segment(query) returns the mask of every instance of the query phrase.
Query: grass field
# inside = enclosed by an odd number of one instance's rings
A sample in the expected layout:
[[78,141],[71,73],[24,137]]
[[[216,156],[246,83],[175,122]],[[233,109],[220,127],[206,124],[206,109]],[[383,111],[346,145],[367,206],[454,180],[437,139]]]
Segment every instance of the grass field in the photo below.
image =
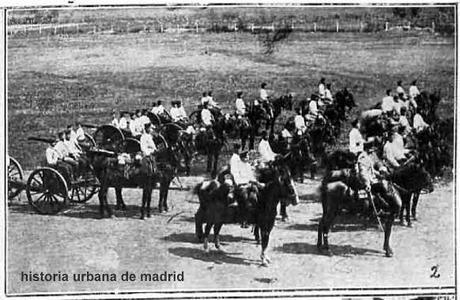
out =
[[[288,91],[296,92],[297,100],[310,94],[315,90],[319,78],[324,76],[333,86],[333,91],[347,86],[354,95],[361,109],[379,101],[387,88],[394,87],[397,80],[402,79],[407,89],[411,79],[418,79],[419,87],[423,90],[441,89],[442,99],[440,110],[442,116],[453,116],[455,56],[453,39],[430,35],[418,35],[411,33],[371,34],[329,33],[293,34],[279,46],[272,56],[263,55],[263,47],[255,35],[240,33],[220,34],[146,34],[59,36],[44,37],[39,39],[8,39],[8,153],[17,158],[27,169],[40,164],[45,146],[27,142],[27,137],[31,135],[41,136],[54,134],[69,123],[79,119],[85,122],[101,124],[109,121],[112,109],[134,109],[160,99],[166,102],[176,99],[182,99],[189,114],[198,102],[202,91],[212,89],[216,100],[225,108],[232,108],[236,90],[244,90],[246,101],[256,97],[260,83],[266,81],[275,94],[280,95]],[[73,108],[76,101],[84,102],[85,107],[78,110]]]

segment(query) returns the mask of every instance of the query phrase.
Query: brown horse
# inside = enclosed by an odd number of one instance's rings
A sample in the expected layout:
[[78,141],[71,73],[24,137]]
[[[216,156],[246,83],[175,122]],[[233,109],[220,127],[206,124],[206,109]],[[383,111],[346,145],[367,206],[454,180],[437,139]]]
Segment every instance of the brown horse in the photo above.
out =
[[[249,224],[256,224],[255,233],[256,239],[261,236],[262,243],[261,245],[262,249],[261,256],[262,264],[266,266],[270,261],[266,254],[266,249],[268,245],[270,233],[274,226],[275,219],[277,212],[277,206],[280,200],[290,201],[297,205],[298,198],[291,175],[288,168],[281,162],[275,162],[272,166],[266,169],[260,170],[259,179],[265,186],[259,190],[257,197],[258,201],[249,206],[247,215]],[[219,233],[223,224],[239,223],[241,214],[237,208],[228,207],[227,196],[229,186],[226,184],[222,184],[217,181],[206,181],[199,184],[195,187],[194,192],[199,197],[200,205],[195,215],[196,233],[199,240],[204,242],[204,247],[205,251],[209,251],[208,242],[208,237],[212,227],[214,229],[214,242],[217,249],[221,249],[219,238]],[[205,228],[203,233],[203,224],[206,224]]]
[[98,195],[100,204],[99,211],[102,219],[105,215],[105,211],[110,218],[113,213],[107,201],[107,192],[110,187],[115,188],[116,192],[117,204],[116,208],[126,209],[122,196],[122,188],[143,188],[141,211],[141,220],[146,215],[150,218],[150,207],[152,191],[158,181],[160,184],[160,193],[159,210],[167,209],[167,196],[170,183],[175,175],[175,163],[174,152],[167,148],[163,148],[156,156],[156,161],[152,162],[149,158],[144,158],[138,163],[132,166],[129,171],[129,178],[126,178],[124,169],[118,165],[118,161],[116,153],[103,150],[91,150],[87,151],[87,156],[90,163],[93,168],[101,186]]
[[[348,202],[346,198],[350,197],[348,193],[349,186],[342,181],[324,181],[321,187],[321,199],[323,211],[323,214],[318,227],[318,235],[317,246],[320,251],[326,250],[329,255],[333,253],[329,250],[328,236],[329,231],[332,226],[335,219],[341,208],[341,203]],[[385,220],[384,231],[384,243],[383,248],[387,257],[391,257],[393,255],[393,251],[390,246],[390,237],[393,223],[396,215],[399,214],[401,207],[401,199],[398,192],[389,181],[386,190],[387,191],[381,191],[380,195],[388,205],[381,205],[382,201],[375,202],[377,209],[385,210],[385,215],[383,216]]]

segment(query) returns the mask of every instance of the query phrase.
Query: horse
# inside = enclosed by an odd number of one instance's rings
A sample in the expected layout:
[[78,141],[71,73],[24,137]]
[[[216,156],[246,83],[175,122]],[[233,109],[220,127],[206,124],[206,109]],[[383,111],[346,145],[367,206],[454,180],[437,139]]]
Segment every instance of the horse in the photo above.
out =
[[377,136],[381,137],[387,132],[389,132],[391,124],[390,119],[383,115],[382,110],[378,109],[372,109],[363,112],[360,117],[361,131],[366,137],[373,137]]
[[[410,163],[409,165],[403,166],[392,173],[390,179],[400,194],[402,202],[402,208],[399,215],[401,224],[404,224],[404,210],[406,213],[406,220],[408,228],[412,226],[410,215],[416,220],[416,209],[419,197],[422,190],[426,190],[430,193],[433,192],[433,186],[430,174],[426,171],[422,165],[418,163]],[[412,209],[411,208],[411,198],[413,202]]]
[[[327,254],[332,255],[332,253],[329,248],[328,236],[330,228],[332,227],[334,220],[340,211],[342,203],[349,201],[351,196],[348,192],[350,187],[342,181],[324,181],[320,187],[321,195],[321,199],[323,214],[318,226],[318,232],[317,247],[321,252],[323,249],[327,251]],[[384,231],[384,243],[383,248],[387,257],[393,256],[393,251],[390,245],[390,239],[392,227],[396,215],[399,214],[401,207],[401,200],[397,190],[393,186],[390,181],[388,182],[386,192],[381,191],[381,196],[388,205],[382,205],[382,201],[375,201],[376,209],[381,208],[386,211],[384,216],[385,220]]]
[[[254,136],[258,135],[260,127],[265,126],[265,129],[268,130],[270,129],[273,133],[274,121],[272,111],[267,110],[267,108],[262,105],[256,105],[255,106],[253,102],[249,107],[248,113],[248,117],[253,131],[252,132]],[[254,145],[250,143],[250,149],[254,149]],[[269,104],[269,108],[270,106],[272,104]]]
[[316,169],[317,163],[315,158],[312,154],[311,147],[308,134],[305,134],[301,136],[296,135],[293,139],[288,156],[288,164],[293,175],[295,179],[296,178],[303,182],[304,178],[304,171],[306,166],[310,166],[310,174],[312,179],[315,179]]
[[196,136],[195,141],[195,145],[197,153],[207,156],[207,172],[211,172],[211,176],[215,177],[217,173],[217,169],[219,156],[223,148],[226,143],[225,131],[224,130],[225,124],[224,117],[221,117],[214,122],[213,126],[209,127],[204,130],[200,130]]
[[337,150],[327,155],[326,164],[326,173],[328,173],[328,171],[335,170],[345,169],[350,168],[350,169],[354,167],[356,159],[356,155],[348,151],[342,150]]
[[425,121],[431,124],[437,120],[436,111],[441,99],[440,94],[440,89],[434,93],[429,94],[427,91],[423,91],[418,95],[414,98],[417,104],[418,110],[422,116]]
[[317,117],[309,127],[308,130],[309,135],[310,145],[311,152],[316,159],[321,159],[321,162],[324,158],[326,148],[326,144],[331,145],[335,143],[335,138],[332,126],[328,120],[322,117]]
[[336,138],[339,136],[342,123],[347,120],[346,112],[351,110],[357,106],[355,102],[352,94],[345,88],[336,93],[335,97],[335,101],[325,106],[323,114],[331,123],[334,129],[334,134]]
[[241,148],[243,151],[246,147],[247,142],[249,142],[248,148],[252,145],[252,149],[254,148],[255,134],[252,127],[248,117],[244,116],[237,116],[235,115],[233,116],[228,115],[224,117],[224,130],[227,135],[231,138],[239,138],[241,142]]
[[193,158],[193,152],[195,148],[193,132],[189,132],[183,128],[191,125],[179,123],[173,122],[175,123],[170,123],[162,124],[160,128],[160,133],[164,136],[166,141],[171,149],[176,152],[179,158],[179,163],[180,171],[185,171],[186,176],[190,175],[191,169],[191,165]]
[[160,182],[160,192],[159,209],[161,213],[163,208],[167,208],[167,196],[170,183],[174,176],[174,161],[172,164],[174,153],[171,149],[165,148],[156,154],[158,162],[153,162],[147,157],[142,158],[138,163],[134,163],[129,170],[129,178],[126,177],[124,167],[118,165],[117,153],[109,151],[94,149],[87,151],[87,156],[90,164],[94,170],[96,176],[100,183],[100,187],[98,195],[99,199],[99,210],[101,218],[105,217],[105,211],[110,218],[113,214],[112,210],[107,202],[107,192],[110,187],[114,187],[116,191],[117,204],[116,208],[126,208],[122,198],[122,188],[134,188],[139,187],[143,189],[141,211],[141,220],[146,215],[150,218],[150,207],[152,190],[155,186],[156,182]]
[[[274,226],[277,210],[277,206],[280,200],[293,202],[294,206],[298,202],[298,198],[293,181],[288,168],[283,162],[278,160],[272,165],[265,169],[260,170],[259,181],[265,186],[258,190],[257,201],[248,207],[248,223],[256,225],[254,232],[256,240],[261,240],[261,258],[263,266],[267,266],[270,261],[266,254],[270,233]],[[199,183],[194,189],[194,193],[199,197],[200,205],[195,215],[196,234],[199,241],[203,241],[205,251],[209,252],[208,241],[208,237],[212,227],[214,230],[214,241],[216,249],[221,249],[219,238],[219,233],[223,224],[228,224],[240,222],[238,212],[239,208],[228,207],[227,196],[229,185],[220,183],[216,180]],[[206,224],[204,229],[203,233],[203,224]]]
[[274,113],[274,117],[275,121],[276,119],[281,113],[283,109],[288,110],[292,110],[293,106],[293,96],[292,92],[282,96],[274,99],[272,102]]
[[346,120],[346,110],[348,107],[348,111],[357,106],[354,100],[352,93],[350,93],[346,87],[336,93],[335,96],[335,102],[338,113],[339,111],[339,116],[341,120]]

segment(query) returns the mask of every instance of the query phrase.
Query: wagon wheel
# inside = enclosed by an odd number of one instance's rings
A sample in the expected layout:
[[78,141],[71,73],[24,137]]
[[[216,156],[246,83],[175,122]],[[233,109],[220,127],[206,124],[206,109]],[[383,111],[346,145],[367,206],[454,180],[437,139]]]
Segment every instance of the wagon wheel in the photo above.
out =
[[45,167],[34,170],[29,177],[27,181],[26,190],[27,197],[30,204],[36,211],[42,214],[56,214],[68,204],[68,191],[67,184],[63,176],[59,172],[51,168]]
[[189,119],[192,124],[200,124],[201,122],[201,110],[196,110],[189,115]]
[[124,146],[123,151],[124,152],[131,154],[133,154],[141,151],[141,148],[139,140],[132,138],[126,138],[124,142]]
[[161,121],[160,117],[156,114],[151,112],[148,112],[147,115],[149,117],[150,121],[152,124],[157,126],[161,125]]
[[97,146],[102,149],[117,152],[121,152],[124,142],[125,138],[121,130],[111,125],[101,125],[95,132],[93,136],[95,142]]
[[21,166],[18,161],[11,157],[9,157],[8,174],[8,199],[10,200],[17,196],[21,191],[22,190],[17,183],[23,182],[22,181],[24,176],[23,170]]
[[94,139],[90,134],[86,133],[84,133],[84,139],[78,141],[78,145],[84,150],[90,149],[96,147],[96,143]]
[[99,181],[96,176],[91,166],[90,166],[86,172],[79,177],[76,181],[72,183],[72,189],[71,200],[72,202],[83,203],[91,199],[99,190]]
[[153,139],[157,148],[160,150],[162,150],[168,148],[168,144],[166,140],[163,135],[159,133],[158,135],[153,136]]
[[160,134],[165,137],[170,144],[173,143],[177,143],[180,133],[183,129],[179,124],[173,123],[166,123],[168,124],[163,124],[160,128]]

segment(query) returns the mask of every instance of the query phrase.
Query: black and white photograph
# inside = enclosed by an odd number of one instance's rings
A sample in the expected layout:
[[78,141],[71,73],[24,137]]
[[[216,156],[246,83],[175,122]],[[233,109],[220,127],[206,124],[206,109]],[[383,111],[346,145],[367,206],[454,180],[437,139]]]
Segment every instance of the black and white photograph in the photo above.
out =
[[455,299],[457,290],[456,241],[456,143],[458,48],[458,2],[420,3],[235,3],[121,3],[94,5],[75,0],[55,4],[0,4],[3,35],[2,151],[4,164],[3,239],[3,296],[32,299],[43,297],[100,298],[113,297],[204,298],[336,297],[350,299]]

